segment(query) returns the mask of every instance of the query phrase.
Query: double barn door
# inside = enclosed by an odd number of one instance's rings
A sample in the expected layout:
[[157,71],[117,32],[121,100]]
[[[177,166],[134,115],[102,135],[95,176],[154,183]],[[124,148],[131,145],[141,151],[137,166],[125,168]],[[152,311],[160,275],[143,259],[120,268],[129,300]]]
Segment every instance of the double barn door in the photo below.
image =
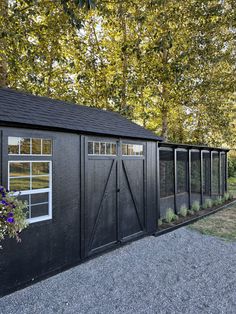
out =
[[118,243],[127,241],[140,235],[145,232],[145,143],[135,142],[126,142],[110,140],[96,139],[87,137],[85,140],[85,218],[85,255],[88,256]]

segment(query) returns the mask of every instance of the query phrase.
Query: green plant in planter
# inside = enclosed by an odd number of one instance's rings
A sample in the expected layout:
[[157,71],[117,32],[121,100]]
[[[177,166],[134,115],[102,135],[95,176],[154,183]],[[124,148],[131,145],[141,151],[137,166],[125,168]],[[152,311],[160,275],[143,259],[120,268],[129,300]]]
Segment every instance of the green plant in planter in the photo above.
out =
[[232,200],[234,198],[234,194],[231,192],[229,192],[229,200]]
[[200,209],[200,205],[199,201],[194,201],[191,207],[191,210],[195,212],[198,212]]
[[213,206],[213,202],[212,199],[208,198],[209,199],[206,199],[203,206],[205,207],[203,208],[211,208]]
[[172,221],[178,220],[178,217],[174,212],[172,208],[168,208],[166,212],[165,222],[166,221],[168,223],[170,223]]
[[224,200],[227,201],[230,199],[230,194],[227,192],[225,192],[224,196]]
[[182,205],[179,212],[180,216],[185,217],[186,217],[188,212],[188,207],[187,209],[186,205]]
[[220,197],[216,197],[218,198],[214,200],[214,205],[217,206],[222,204],[223,203],[223,199]]
[[[0,242],[4,240],[6,237],[15,238],[19,243],[20,239],[19,234],[23,229],[27,227],[28,223],[26,219],[27,213],[24,211],[27,207],[27,203],[22,201],[18,200],[14,193],[7,190],[2,186],[0,186]],[[0,248],[2,248],[1,244]]]

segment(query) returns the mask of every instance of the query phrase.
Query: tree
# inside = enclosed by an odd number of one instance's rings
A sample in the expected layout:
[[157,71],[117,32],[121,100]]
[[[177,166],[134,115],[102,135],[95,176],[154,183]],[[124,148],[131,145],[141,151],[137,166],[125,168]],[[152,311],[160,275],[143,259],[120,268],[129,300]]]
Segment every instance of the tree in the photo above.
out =
[[131,1],[109,1],[97,0],[95,10],[91,1],[64,0],[56,1],[40,0],[36,1],[22,0],[16,1],[12,0],[8,6],[8,20],[0,19],[6,31],[1,42],[1,60],[5,60],[5,66],[0,66],[6,70],[6,61],[8,68],[8,86],[23,89],[33,93],[76,102],[109,110],[113,110],[161,135],[169,141],[220,145],[223,141],[234,140],[231,125],[233,115],[228,109],[232,105],[235,89],[235,12],[233,8],[233,0],[220,1],[216,0],[191,0],[187,1],[159,0]]

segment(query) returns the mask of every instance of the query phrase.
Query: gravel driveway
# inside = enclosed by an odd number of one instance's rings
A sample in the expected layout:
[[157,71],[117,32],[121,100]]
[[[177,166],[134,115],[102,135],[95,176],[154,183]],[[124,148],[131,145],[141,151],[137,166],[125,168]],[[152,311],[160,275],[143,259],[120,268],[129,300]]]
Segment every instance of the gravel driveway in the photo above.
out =
[[104,313],[108,314],[117,313],[182,313],[194,314],[207,313],[236,313],[236,243],[231,243],[209,236],[204,236],[185,227],[160,237],[148,237],[132,243],[124,247],[104,255],[22,290],[0,299],[0,313],[6,314],[17,313],[22,314],[27,313],[31,314],[72,313],[80,314],[85,313]]

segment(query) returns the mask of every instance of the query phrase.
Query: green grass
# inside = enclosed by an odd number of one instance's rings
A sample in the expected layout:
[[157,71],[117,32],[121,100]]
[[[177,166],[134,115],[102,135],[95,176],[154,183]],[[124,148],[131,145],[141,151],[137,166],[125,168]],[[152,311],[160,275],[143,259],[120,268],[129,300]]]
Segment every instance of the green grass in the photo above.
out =
[[236,177],[232,177],[228,178],[228,192],[232,193],[234,196],[235,198],[236,196]]
[[217,213],[203,219],[189,226],[190,228],[198,231],[202,233],[202,234],[216,236],[226,240],[232,241],[236,241],[236,204],[235,204],[222,210]]

